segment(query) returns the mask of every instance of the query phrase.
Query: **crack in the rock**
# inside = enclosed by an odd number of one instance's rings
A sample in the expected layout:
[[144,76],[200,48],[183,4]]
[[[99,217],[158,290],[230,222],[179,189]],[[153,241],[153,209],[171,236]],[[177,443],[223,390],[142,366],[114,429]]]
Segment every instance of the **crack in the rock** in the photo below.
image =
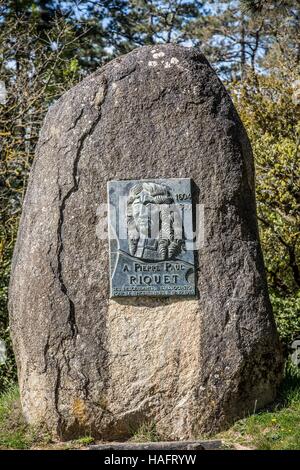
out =
[[[81,155],[84,144],[87,138],[92,135],[97,125],[101,118],[102,113],[99,110],[99,114],[90,127],[82,135],[79,140],[79,143],[73,165],[73,184],[72,186],[62,199],[59,210],[59,218],[57,230],[58,249],[57,250],[57,273],[61,291],[66,297],[69,303],[69,311],[68,322],[70,326],[72,338],[76,337],[78,330],[76,322],[76,315],[74,303],[69,294],[68,289],[64,281],[62,270],[62,255],[64,247],[63,240],[63,235],[64,213],[68,199],[78,190],[80,179],[78,175],[78,168]],[[105,87],[104,96],[107,94],[107,86]]]
[[125,72],[124,73],[123,75],[119,76],[116,80],[116,81],[120,81],[126,78],[136,71],[136,65],[129,70]]
[[48,333],[45,345],[44,346],[43,354],[44,360],[44,369],[43,367],[42,373],[46,373],[47,372],[48,364],[48,352],[50,345],[50,333]]
[[[101,85],[103,88],[103,97],[101,100],[101,104],[97,110],[97,115],[87,130],[81,136],[78,141],[76,152],[73,163],[72,174],[73,183],[70,189],[64,195],[58,181],[59,213],[59,218],[57,228],[57,232],[56,267],[50,262],[52,271],[59,283],[60,290],[67,300],[69,308],[67,323],[70,328],[70,334],[63,338],[59,343],[55,356],[60,353],[60,357],[57,362],[56,367],[56,377],[54,391],[54,403],[57,415],[57,429],[58,435],[63,435],[65,424],[63,414],[59,408],[60,400],[60,390],[62,385],[63,375],[70,372],[70,359],[67,352],[64,347],[64,341],[68,339],[76,341],[78,330],[76,319],[76,315],[75,304],[71,296],[64,276],[63,269],[64,238],[63,231],[65,220],[65,210],[69,199],[79,188],[80,179],[79,172],[79,163],[86,140],[92,135],[102,116],[102,107],[107,95],[108,85],[106,78],[103,76]],[[81,385],[85,398],[88,398],[90,382],[90,377],[82,373]],[[68,131],[76,127],[85,112],[80,111],[74,124]],[[49,340],[45,350],[47,356],[50,347]],[[103,346],[104,358],[108,353]],[[65,373],[64,364],[66,365],[67,370]]]
[[52,135],[51,135],[42,141],[41,142],[38,147],[38,151],[40,151],[41,148],[45,145],[52,139]]
[[80,112],[76,118],[75,119],[73,123],[66,131],[66,132],[70,132],[69,131],[74,129],[81,118],[83,114],[84,108],[82,108]]
[[61,369],[59,364],[57,364],[57,373],[55,386],[54,393],[54,402],[56,411],[58,416],[57,429],[57,433],[61,438],[61,430],[62,418],[61,414],[59,410],[58,404],[59,400],[59,392],[61,380]]

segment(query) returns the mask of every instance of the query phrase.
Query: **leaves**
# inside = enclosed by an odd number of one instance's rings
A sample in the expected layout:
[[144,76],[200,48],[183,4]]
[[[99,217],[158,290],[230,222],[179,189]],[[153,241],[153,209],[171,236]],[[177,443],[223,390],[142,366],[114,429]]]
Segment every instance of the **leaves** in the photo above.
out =
[[276,320],[277,327],[281,338],[284,343],[287,347],[290,346],[297,335],[300,335],[300,295],[299,292],[296,296],[292,296],[284,298],[278,296],[274,294],[271,295],[271,300]]
[[295,63],[292,73],[283,55],[279,54],[278,59],[280,66],[280,74],[273,67],[273,62],[268,69],[268,74],[249,74],[245,81],[232,86],[232,93],[243,121],[247,129],[253,148],[256,167],[256,184],[257,206],[261,237],[270,288],[276,295],[293,296],[300,288],[300,112],[300,108],[293,98],[293,80],[299,71],[299,64]]

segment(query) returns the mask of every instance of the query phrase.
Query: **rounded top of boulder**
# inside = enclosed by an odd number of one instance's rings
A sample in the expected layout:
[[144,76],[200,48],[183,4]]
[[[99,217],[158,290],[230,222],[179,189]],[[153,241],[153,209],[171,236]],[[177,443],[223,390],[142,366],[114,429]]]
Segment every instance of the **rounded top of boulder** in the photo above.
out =
[[156,71],[161,70],[177,69],[182,71],[185,70],[194,62],[202,63],[206,65],[210,65],[204,55],[198,47],[189,47],[173,44],[156,44],[158,45],[144,46],[135,49],[129,53],[121,56],[111,61],[103,67],[97,70],[103,70],[107,67],[118,67],[118,65],[132,64],[139,65],[144,68],[156,69]]
[[[213,138],[212,133],[217,136],[220,143],[220,135],[232,138],[240,148],[239,153],[245,160],[249,184],[253,189],[253,170],[251,148],[245,131],[230,97],[222,83],[199,48],[182,46],[173,44],[163,44],[152,46],[143,46],[132,51],[107,63],[67,92],[50,108],[41,133],[40,143],[49,137],[49,133],[53,133],[53,121],[57,124],[53,137],[55,138],[83,126],[88,129],[93,115],[105,114],[106,123],[112,131],[120,126],[120,119],[136,129],[147,123],[158,136],[157,128],[159,119],[160,132],[165,128],[165,132],[179,125],[187,134],[191,115],[199,127],[190,136],[191,140]],[[148,130],[144,135],[146,141],[153,137],[153,133]],[[216,156],[213,151],[210,155],[212,164]],[[157,158],[164,146],[160,146]],[[180,140],[178,134],[176,140]]]
[[[208,73],[212,77],[217,78],[207,59],[198,47],[186,47],[174,44],[160,44],[153,46],[143,46],[135,49],[129,53],[116,58],[99,68],[92,74],[72,89],[73,90],[84,85],[88,81],[93,80],[100,75],[106,75],[107,78],[116,81],[124,80],[135,72],[143,75],[145,83],[147,79],[154,76],[161,80],[164,75],[168,77],[168,80],[175,80],[177,75],[184,75],[197,73],[197,80],[201,80],[201,76]],[[222,82],[217,79],[218,86],[223,87]],[[198,73],[202,67],[203,75]]]

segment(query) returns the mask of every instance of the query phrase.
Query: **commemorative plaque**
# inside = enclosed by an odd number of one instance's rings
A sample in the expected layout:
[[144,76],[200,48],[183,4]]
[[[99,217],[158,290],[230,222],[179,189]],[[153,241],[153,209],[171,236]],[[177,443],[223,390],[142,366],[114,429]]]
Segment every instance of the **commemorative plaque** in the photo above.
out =
[[192,247],[193,232],[191,180],[187,178],[171,179],[112,181],[108,182],[109,219],[110,259],[110,279],[111,297],[128,296],[152,296],[195,295],[195,277],[194,254]]

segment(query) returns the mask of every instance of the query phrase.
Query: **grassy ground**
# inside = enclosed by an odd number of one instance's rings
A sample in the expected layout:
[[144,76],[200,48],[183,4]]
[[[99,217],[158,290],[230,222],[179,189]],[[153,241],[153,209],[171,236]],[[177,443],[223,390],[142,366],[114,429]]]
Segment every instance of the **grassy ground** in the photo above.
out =
[[[273,450],[285,449],[290,450],[295,449],[300,450],[300,370],[289,366],[277,401],[269,408],[236,422],[229,430],[213,437],[223,441],[225,448],[243,448]],[[92,437],[86,436],[76,440],[63,443],[53,441],[49,435],[41,430],[34,429],[26,424],[22,416],[17,385],[13,386],[0,397],[0,449],[25,449],[44,448],[61,449],[84,448],[94,441]],[[155,431],[155,425],[149,426],[143,426],[133,435],[132,440],[139,442],[160,440]]]
[[215,437],[222,439],[228,446],[239,445],[261,450],[300,450],[300,370],[290,364],[287,368],[285,378],[281,388],[279,396],[276,402],[266,410],[261,411],[235,423],[228,431],[219,434]]
[[5,393],[0,396],[0,449],[10,448],[11,449],[25,449],[29,447],[33,439],[33,434],[24,421],[21,413],[18,390],[17,386],[13,386]]

